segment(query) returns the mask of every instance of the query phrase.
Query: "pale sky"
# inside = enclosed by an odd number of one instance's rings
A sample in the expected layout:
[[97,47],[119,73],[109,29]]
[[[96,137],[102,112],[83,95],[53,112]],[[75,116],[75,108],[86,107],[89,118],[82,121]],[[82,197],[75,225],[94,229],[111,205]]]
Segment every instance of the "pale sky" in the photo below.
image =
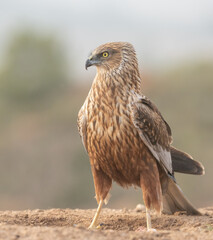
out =
[[0,60],[3,61],[4,50],[13,32],[26,27],[47,33],[53,34],[59,39],[66,49],[68,56],[74,58],[76,67],[77,75],[85,75],[84,66],[85,60],[90,51],[99,45],[106,42],[113,41],[129,41],[135,46],[140,64],[146,67],[152,68],[182,61],[182,59],[213,58],[213,0],[181,0],[177,1],[171,0],[119,0],[86,0],[74,0],[0,0]]

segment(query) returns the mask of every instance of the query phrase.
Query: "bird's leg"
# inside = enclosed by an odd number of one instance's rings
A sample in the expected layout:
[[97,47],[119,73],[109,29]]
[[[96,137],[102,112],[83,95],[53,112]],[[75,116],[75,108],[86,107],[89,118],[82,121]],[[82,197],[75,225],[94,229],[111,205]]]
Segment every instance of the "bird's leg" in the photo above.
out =
[[153,229],[151,224],[151,220],[150,211],[147,207],[146,210],[146,215],[147,227],[147,231],[156,231],[156,229]]
[[89,229],[96,228],[97,224],[97,222],[99,215],[100,214],[103,203],[103,200],[100,200],[99,204],[94,217],[89,227],[87,228]]
[[[151,207],[159,213],[161,212],[162,200],[162,195],[160,182],[158,169],[157,166],[156,161],[152,161],[152,158],[148,158],[150,163],[151,164],[147,164],[147,167],[141,170],[140,181],[141,188],[143,193],[143,197],[144,203],[146,207],[146,215],[147,227],[147,231],[157,231],[153,229],[152,230],[151,222],[150,209]],[[146,173],[148,172],[149,174]]]
[[147,207],[146,209],[146,216],[147,228],[148,232],[149,230],[150,228],[151,230],[151,220],[150,211]]
[[106,205],[108,198],[109,194],[108,194],[112,184],[112,179],[107,176],[100,168],[96,168],[95,165],[91,164],[91,167],[93,175],[94,183],[95,187],[96,199],[98,203],[99,204],[96,212],[91,224],[90,223],[89,229],[97,227],[96,226],[97,222],[103,203],[105,202]]

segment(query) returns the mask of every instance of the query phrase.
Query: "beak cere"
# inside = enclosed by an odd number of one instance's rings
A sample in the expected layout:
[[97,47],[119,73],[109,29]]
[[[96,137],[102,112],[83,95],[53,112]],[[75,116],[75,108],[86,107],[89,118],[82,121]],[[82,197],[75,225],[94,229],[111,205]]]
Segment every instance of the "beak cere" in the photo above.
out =
[[87,68],[93,65],[93,63],[91,59],[87,59],[86,64],[85,62],[85,67],[87,71]]

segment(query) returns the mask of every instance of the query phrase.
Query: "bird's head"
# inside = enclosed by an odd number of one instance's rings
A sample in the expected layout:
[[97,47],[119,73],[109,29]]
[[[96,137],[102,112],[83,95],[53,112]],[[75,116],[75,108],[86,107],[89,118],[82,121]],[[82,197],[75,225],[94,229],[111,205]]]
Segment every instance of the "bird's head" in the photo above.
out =
[[98,70],[102,70],[107,71],[116,69],[120,69],[120,70],[126,65],[136,64],[137,67],[137,61],[135,51],[133,47],[130,43],[124,42],[110,42],[112,43],[107,43],[100,46],[95,49],[90,55],[86,62],[85,67],[86,69],[91,66],[95,65],[96,66]]

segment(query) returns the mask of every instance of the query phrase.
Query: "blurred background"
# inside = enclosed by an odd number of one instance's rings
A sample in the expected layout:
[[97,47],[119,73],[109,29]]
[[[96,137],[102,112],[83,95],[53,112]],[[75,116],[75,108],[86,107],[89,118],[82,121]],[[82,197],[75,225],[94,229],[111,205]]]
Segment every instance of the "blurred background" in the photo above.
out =
[[[78,134],[76,121],[78,112],[86,97],[95,74],[95,67],[85,71],[85,62],[89,53],[99,45],[111,41],[129,41],[134,45],[137,52],[142,79],[143,93],[155,102],[172,129],[175,146],[189,153],[204,164],[206,171],[206,176],[175,175],[186,196],[198,207],[213,205],[213,170],[213,157],[213,107],[213,4],[212,0],[181,0],[141,1],[135,0],[123,1],[111,0],[105,1],[95,0],[85,1],[63,0],[21,0],[17,1],[3,0],[0,3],[0,142],[0,210],[12,209],[53,208],[96,208],[96,203],[92,177],[88,158]],[[111,192],[112,197],[107,207],[114,208],[133,208],[143,200],[140,189],[122,189],[115,184]]]

